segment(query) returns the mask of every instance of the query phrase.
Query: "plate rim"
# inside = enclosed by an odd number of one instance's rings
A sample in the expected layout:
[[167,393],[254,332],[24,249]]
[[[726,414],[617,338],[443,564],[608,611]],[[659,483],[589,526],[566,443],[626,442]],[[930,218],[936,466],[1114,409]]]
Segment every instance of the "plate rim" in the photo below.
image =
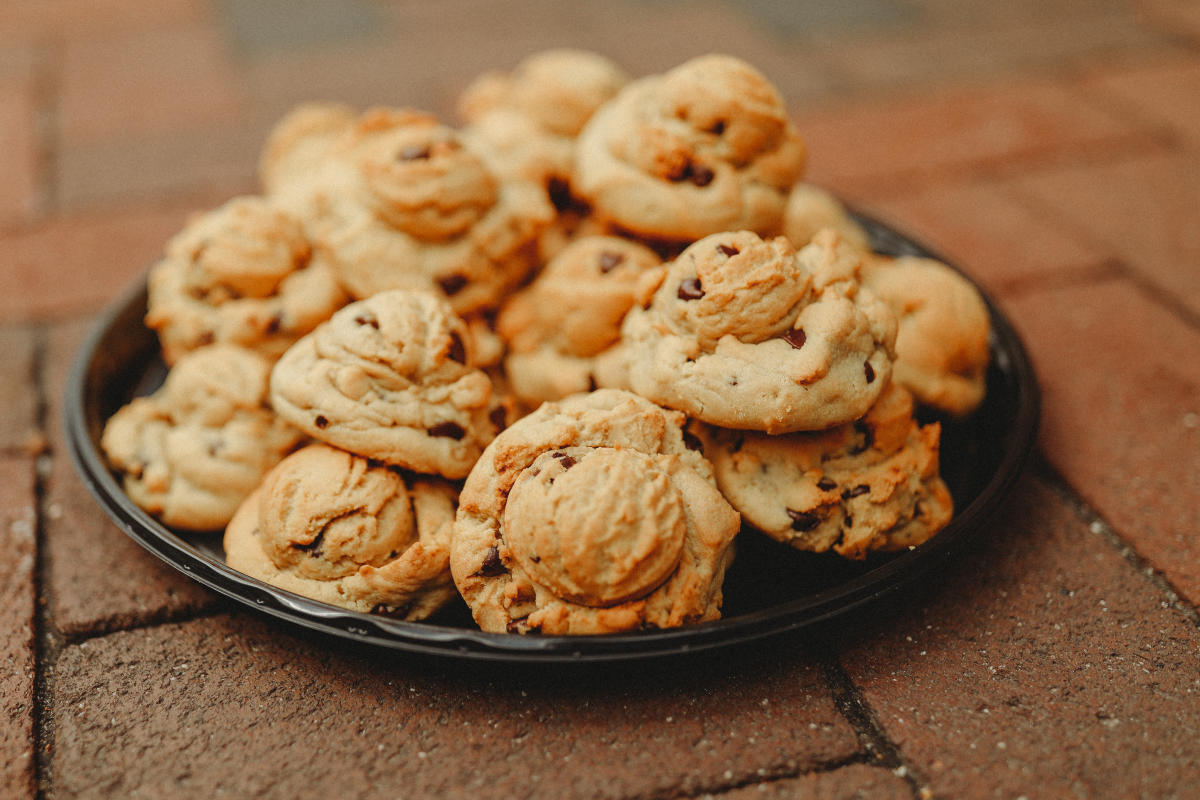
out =
[[928,541],[865,572],[818,593],[740,615],[680,628],[589,636],[519,636],[423,622],[407,622],[338,608],[273,586],[235,570],[201,550],[132,503],[109,470],[90,435],[86,412],[89,370],[99,346],[113,325],[147,294],[145,275],[106,308],[91,328],[72,365],[66,386],[62,413],[66,442],[77,474],[102,509],[122,531],[149,552],[192,579],[256,612],[311,630],[389,650],[487,661],[536,662],[628,661],[712,650],[809,627],[866,606],[907,586],[971,542],[1004,499],[1031,456],[1040,422],[1041,398],[1033,366],[1018,333],[991,295],[960,267],[911,236],[878,219],[855,210],[851,214],[870,231],[873,246],[879,236],[892,241],[902,253],[940,260],[965,278],[981,293],[993,324],[989,346],[993,360],[1001,359],[1016,388],[1015,415],[1007,430],[1014,440],[1007,444],[992,476],[946,527]]

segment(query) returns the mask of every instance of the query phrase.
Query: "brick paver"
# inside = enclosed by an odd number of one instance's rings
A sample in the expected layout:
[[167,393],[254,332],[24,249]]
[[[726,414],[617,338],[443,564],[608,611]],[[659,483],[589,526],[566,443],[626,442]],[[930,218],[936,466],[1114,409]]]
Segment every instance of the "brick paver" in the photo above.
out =
[[0,351],[4,354],[0,364],[0,406],[3,410],[0,420],[0,450],[9,451],[36,448],[38,440],[38,413],[39,399],[36,391],[29,390],[34,376],[35,337],[31,328],[18,326],[0,326]]
[[0,81],[0,173],[6,178],[0,184],[0,229],[20,223],[31,216],[36,206],[38,158],[36,133],[37,115],[36,99],[31,81],[17,86],[6,81]]
[[1010,304],[1017,323],[1024,332],[1042,382],[1045,398],[1040,448],[1070,484],[1195,605],[1200,598],[1200,456],[1200,332],[1186,325],[1125,281],[1051,291],[1022,298]]
[[719,797],[723,800],[755,800],[759,798],[804,798],[808,800],[850,800],[857,798],[876,800],[909,800],[912,796],[912,790],[905,779],[891,770],[862,764],[852,764],[829,772],[815,773],[800,777],[749,785],[718,795],[704,795],[705,798]]
[[305,643],[279,628],[238,615],[115,634],[67,648],[56,666],[54,772],[58,789],[73,796],[147,795],[156,797],[235,796],[291,797],[335,794],[362,797],[617,797],[691,794],[774,775],[800,772],[855,756],[859,744],[802,647],[748,648],[738,658],[593,669],[503,669],[486,665],[449,669],[442,663],[339,656],[336,645]]
[[1024,481],[986,538],[986,545],[913,608],[855,632],[843,662],[885,731],[923,783],[941,797],[1186,797],[1200,780],[1200,630],[1179,612],[1166,606],[1164,590],[1130,566],[1059,497],[1033,479]]
[[1165,126],[1172,135],[1186,141],[1192,146],[1200,145],[1200,94],[1195,88],[1200,82],[1200,57],[1194,54],[1167,59],[1132,69],[1098,69],[1081,84],[1084,88],[1095,92],[1099,98],[1111,99],[1133,110],[1148,121]]
[[34,681],[35,548],[36,525],[33,463],[31,459],[1,457],[0,462],[0,553],[5,554],[0,560],[0,796],[15,798],[33,797],[34,781],[33,727],[34,719]]

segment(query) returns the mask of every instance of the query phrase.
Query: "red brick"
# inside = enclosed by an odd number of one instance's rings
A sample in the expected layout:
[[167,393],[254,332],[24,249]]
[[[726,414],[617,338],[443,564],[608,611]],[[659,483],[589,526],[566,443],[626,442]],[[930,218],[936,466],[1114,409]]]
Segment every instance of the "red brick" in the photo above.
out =
[[1200,334],[1123,281],[1039,293],[1014,300],[1009,306],[1032,353],[1045,396],[1039,447],[1065,478],[1115,529],[1174,584],[1194,604],[1200,603],[1200,447]]
[[0,350],[4,355],[0,365],[0,408],[3,412],[0,416],[0,450],[28,449],[35,442],[38,431],[38,396],[33,386],[35,347],[34,333],[30,328],[3,326],[0,330]]
[[46,384],[52,462],[45,493],[46,518],[44,522],[49,570],[48,585],[54,624],[61,632],[73,635],[120,628],[192,613],[216,605],[215,595],[148,553],[112,524],[79,479],[67,451],[60,423],[64,383],[86,327],[77,324],[53,328],[47,353]]
[[143,274],[152,262],[160,256],[167,239],[181,228],[190,212],[201,210],[197,205],[160,205],[56,218],[36,227],[0,236],[0,263],[7,265],[0,279],[0,320],[33,320],[99,309]]
[[0,550],[4,555],[0,560],[0,796],[16,798],[34,797],[33,720],[34,714],[34,644],[36,521],[33,465],[30,459],[0,458]]
[[809,180],[841,190],[854,189],[858,194],[908,191],[936,177],[983,172],[1024,160],[1039,160],[1089,149],[1105,149],[1140,140],[1142,132],[1059,84],[1043,82],[1028,82],[980,88],[951,90],[798,115],[797,126],[808,142],[810,157]]
[[1135,110],[1139,116],[1151,122],[1169,127],[1173,133],[1193,146],[1200,145],[1200,81],[1200,57],[1193,56],[1160,60],[1153,64],[1095,71],[1083,83],[1083,88],[1115,101],[1115,107]]
[[235,120],[246,109],[231,60],[215,29],[204,25],[188,25],[134,33],[117,32],[106,38],[92,37],[66,43],[61,62],[62,75],[58,106],[58,122],[62,145],[68,148],[83,143],[183,130],[198,124]]
[[918,780],[938,797],[1185,797],[1200,783],[1200,636],[1194,624],[1167,604],[1162,590],[1123,559],[1102,537],[1092,534],[1070,506],[1045,487],[1028,478],[1019,484],[997,523],[989,527],[983,548],[912,605],[852,634],[843,662],[880,724]]
[[1200,39],[1200,6],[1192,0],[1139,0],[1138,5],[1149,20],[1170,34],[1178,35],[1187,35],[1195,39]]
[[767,776],[802,771],[856,754],[856,736],[836,710],[815,666],[797,641],[676,663],[617,665],[588,669],[458,665],[446,662],[342,654],[338,645],[308,642],[239,614],[114,634],[65,649],[56,666],[53,788],[57,795],[151,796],[161,798],[209,796],[502,797],[620,797],[694,794]]
[[860,764],[851,764],[829,772],[808,774],[800,777],[750,785],[717,795],[704,795],[704,799],[712,798],[722,800],[754,800],[758,798],[804,798],[808,800],[854,800],[858,798],[870,798],[874,800],[911,800],[912,792],[905,779],[886,769]]
[[1163,289],[1195,314],[1200,314],[1200,240],[1197,223],[1200,206],[1200,152],[1175,154],[1162,153],[1046,172],[1021,180],[1020,187],[1044,205],[1055,208],[1056,216],[1122,259],[1131,268]]
[[1015,199],[1006,184],[985,181],[949,185],[912,193],[876,199],[863,197],[863,206],[928,244],[959,265],[988,288],[999,292],[1058,274],[1093,269],[1105,259],[1100,251],[1087,246],[1080,238]]

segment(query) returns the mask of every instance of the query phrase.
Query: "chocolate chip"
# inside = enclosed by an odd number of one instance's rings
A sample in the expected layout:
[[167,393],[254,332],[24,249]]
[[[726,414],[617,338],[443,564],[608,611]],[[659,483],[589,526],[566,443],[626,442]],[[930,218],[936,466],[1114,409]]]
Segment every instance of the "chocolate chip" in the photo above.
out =
[[215,335],[213,331],[202,331],[197,338],[197,346],[205,346],[211,344],[215,341]]
[[[847,515],[844,520],[844,526],[848,529],[853,527],[853,519],[851,516]],[[839,544],[841,541],[841,537],[839,537]]]
[[380,326],[378,320],[371,314],[364,313],[356,316],[354,320],[357,325],[364,326],[369,326],[378,330]]
[[599,256],[599,264],[601,272],[606,274],[616,268],[625,261],[625,254],[612,251],[603,251]]
[[322,415],[319,415],[315,418],[314,423],[317,428],[322,429],[326,428],[329,424],[329,419]]
[[837,483],[828,477],[823,477],[816,483],[817,487],[823,491],[829,491],[837,488]]
[[466,432],[464,428],[452,421],[446,421],[437,424],[427,429],[427,433],[431,436],[449,438],[460,440],[465,436]]
[[498,431],[504,429],[507,425],[507,416],[506,409],[502,406],[498,406],[489,411],[489,418],[493,425]]
[[224,447],[224,440],[219,439],[208,442],[206,449],[210,456],[216,457]]
[[542,561],[541,560],[540,556],[534,555],[530,555],[530,560],[534,563],[539,563]]
[[559,461],[564,471],[568,470],[576,464],[577,460],[568,454],[557,452],[551,456]]
[[802,532],[811,531],[820,524],[821,520],[819,516],[810,512],[795,511],[790,509],[786,509],[788,516],[792,519],[791,527],[793,530]]
[[728,377],[728,382],[730,386],[737,386],[739,382],[737,377],[733,376]]
[[700,299],[705,295],[698,278],[688,278],[681,281],[677,290],[677,297],[682,300],[688,301]]
[[706,166],[687,161],[681,168],[676,169],[667,175],[668,179],[675,182],[689,181],[700,188],[706,186],[714,180],[715,174],[711,169]]
[[306,544],[292,543],[291,548],[307,553],[315,558],[322,556],[322,547],[325,531],[321,530],[312,541]]
[[456,362],[464,364],[466,363],[465,347],[462,339],[457,332],[451,332],[450,335],[451,342],[448,353],[448,358]]
[[718,136],[722,135],[726,128],[726,121],[722,119],[718,119],[713,125],[708,128],[708,132]]
[[803,329],[796,328],[788,331],[780,337],[789,343],[795,349],[801,349],[806,341],[806,334]]
[[876,375],[874,370],[870,362],[864,362],[864,368],[866,380],[868,384],[872,383],[875,379]]
[[718,251],[728,257],[734,256],[740,253],[739,248],[724,244],[720,244],[716,247]]
[[282,326],[283,320],[283,312],[276,312],[269,320],[265,328],[266,333],[270,334],[274,334],[278,332]]
[[685,446],[689,449],[695,451],[703,452],[703,445],[700,439],[696,436],[688,431],[684,431],[682,435]]
[[431,154],[431,148],[427,145],[408,145],[401,149],[398,154],[398,159],[404,161],[408,161],[428,159]]
[[448,297],[456,294],[464,288],[468,281],[467,277],[457,273],[438,278],[437,283]]
[[850,489],[846,490],[842,493],[842,498],[847,500],[856,497],[866,494],[870,491],[870,487],[864,484],[860,484]]
[[588,380],[588,392],[593,392],[598,389],[598,385],[595,376],[589,373]]
[[850,449],[850,454],[855,455],[860,454],[872,446],[873,442],[873,432],[870,426],[859,419],[853,423],[854,430],[862,437],[861,443],[857,444]]
[[493,546],[488,549],[480,568],[474,575],[486,577],[495,577],[504,574],[508,571],[500,557],[498,548]]

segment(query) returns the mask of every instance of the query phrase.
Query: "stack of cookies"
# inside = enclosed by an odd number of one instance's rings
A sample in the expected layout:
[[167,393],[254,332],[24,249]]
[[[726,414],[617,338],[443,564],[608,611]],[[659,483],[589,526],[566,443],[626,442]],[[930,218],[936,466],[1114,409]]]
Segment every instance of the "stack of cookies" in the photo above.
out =
[[261,159],[261,195],[240,197],[194,219],[169,244],[150,276],[147,324],[158,333],[170,372],[163,388],[120,409],[106,425],[101,446],[133,501],[171,526],[196,531],[223,530],[228,565],[275,586],[348,609],[419,621],[460,595],[483,630],[508,633],[587,634],[680,626],[720,618],[723,582],[738,536],[766,535],[796,549],[853,558],[918,546],[949,522],[953,503],[938,470],[939,426],[915,421],[919,405],[958,417],[982,401],[990,325],[986,305],[970,283],[936,260],[880,257],[835,197],[802,181],[807,153],[778,92],[755,68],[730,56],[708,55],[634,81],[606,58],[582,51],[556,50],[531,56],[511,71],[484,74],[462,94],[460,128],[417,110],[312,104],[295,109],[272,132]]

